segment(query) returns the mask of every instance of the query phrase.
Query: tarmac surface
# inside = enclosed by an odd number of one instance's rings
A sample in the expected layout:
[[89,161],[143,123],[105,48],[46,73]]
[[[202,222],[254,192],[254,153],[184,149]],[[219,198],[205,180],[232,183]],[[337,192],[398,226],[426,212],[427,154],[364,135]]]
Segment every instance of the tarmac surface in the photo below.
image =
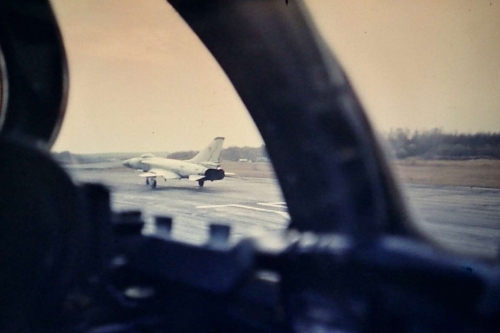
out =
[[[197,183],[184,180],[158,181],[158,187],[154,190],[145,184],[143,178],[138,177],[138,173],[128,169],[84,168],[68,168],[76,182],[101,182],[112,189],[112,207],[114,211],[141,210],[146,221],[152,221],[154,216],[169,216],[174,218],[173,237],[189,242],[202,243],[206,241],[209,223],[223,223],[231,226],[231,237],[233,241],[245,236],[255,236],[285,229],[289,221],[289,215],[278,184],[274,179],[254,178],[226,178],[222,181],[206,182],[204,187],[198,187]],[[500,190],[451,186],[438,186],[404,185],[404,194],[417,218],[419,227],[438,242],[461,252],[492,257],[499,252],[500,242]]]

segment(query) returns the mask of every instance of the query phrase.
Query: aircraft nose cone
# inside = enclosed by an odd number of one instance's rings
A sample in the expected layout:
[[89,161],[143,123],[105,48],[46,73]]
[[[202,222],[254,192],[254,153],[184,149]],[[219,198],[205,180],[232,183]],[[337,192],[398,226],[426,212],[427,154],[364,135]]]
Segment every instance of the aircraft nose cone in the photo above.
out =
[[129,167],[130,167],[130,160],[127,160],[122,163],[124,165],[122,166]]

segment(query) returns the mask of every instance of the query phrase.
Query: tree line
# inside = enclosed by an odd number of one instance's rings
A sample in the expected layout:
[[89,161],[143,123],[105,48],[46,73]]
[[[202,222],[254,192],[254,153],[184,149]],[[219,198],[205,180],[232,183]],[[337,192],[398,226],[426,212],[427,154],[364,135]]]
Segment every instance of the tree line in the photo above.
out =
[[[234,161],[246,160],[252,162],[266,161],[268,159],[266,150],[265,145],[258,147],[229,147],[222,150],[221,155],[221,160]],[[175,152],[168,155],[168,158],[176,159],[185,160],[189,159],[195,156],[199,152],[191,150],[192,151],[185,151]]]
[[[142,152],[130,153],[107,153],[85,154],[74,154],[67,151],[63,151],[61,152],[53,152],[52,155],[60,162],[66,164],[94,163],[107,162],[113,160],[122,160],[139,156],[143,154]],[[260,146],[262,147],[231,147],[224,149],[221,153],[221,160],[236,161],[245,160],[251,162],[259,162],[268,161],[268,157],[265,145]],[[188,151],[180,151],[172,153],[160,152],[153,152],[154,156],[183,160],[188,160],[195,156],[199,152],[194,150],[190,150]]]
[[392,130],[383,136],[389,144],[396,158],[401,159],[413,157],[428,159],[477,159],[481,158],[490,159],[500,159],[500,133],[483,133],[483,132],[471,134],[451,133],[446,133],[439,129],[435,129],[423,131],[411,131],[407,129],[398,128]]
[[[447,133],[440,129],[436,129],[420,131],[412,131],[408,129],[397,128],[391,130],[387,133],[380,135],[387,143],[394,156],[399,159],[411,158],[432,159],[464,160],[469,159],[500,159],[500,133],[489,133],[481,132],[472,134],[458,133]],[[221,154],[221,159],[231,161],[247,160],[253,162],[267,160],[268,157],[265,145],[259,147],[230,147],[223,150]],[[169,158],[181,159],[190,159],[196,155],[198,151],[181,151],[168,155]]]
[[[386,141],[394,156],[399,159],[411,158],[434,159],[477,159],[481,158],[488,159],[500,159],[500,133],[477,133],[473,134],[453,133],[446,133],[439,129],[420,131],[414,131],[398,128],[381,135]],[[52,154],[62,163],[83,163],[100,162],[112,160],[121,160],[141,155],[138,153],[117,153],[74,155],[67,151]],[[230,147],[222,150],[221,159],[228,161],[236,161],[245,160],[251,162],[268,161],[267,148],[263,145],[259,147]],[[169,154],[165,152],[155,152],[156,156],[185,160],[194,157],[199,151],[189,150],[191,151],[181,151]]]

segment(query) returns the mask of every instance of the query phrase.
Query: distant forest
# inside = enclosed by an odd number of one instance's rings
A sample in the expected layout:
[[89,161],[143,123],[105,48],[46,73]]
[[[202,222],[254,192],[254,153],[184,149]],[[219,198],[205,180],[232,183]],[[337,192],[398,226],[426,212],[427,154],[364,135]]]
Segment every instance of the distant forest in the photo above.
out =
[[[233,161],[237,161],[244,160],[251,162],[259,162],[268,161],[267,151],[264,145],[260,147],[229,147],[223,150],[221,154],[221,160]],[[176,152],[168,155],[168,158],[185,160],[193,157],[199,152],[195,151],[183,151],[179,152]]]
[[[439,129],[420,131],[411,131],[407,129],[395,129],[380,136],[385,139],[395,158],[400,159],[410,158],[431,159],[461,160],[474,159],[500,159],[500,133],[480,133],[470,134],[446,133]],[[58,153],[53,153],[56,159],[63,163],[91,163],[111,161],[118,161],[140,155],[143,153],[113,153],[76,155],[65,151]],[[230,147],[223,150],[221,156],[221,160],[232,161],[267,162],[268,157],[265,145],[259,147]],[[198,151],[181,151],[169,154],[164,152],[152,152],[157,156],[184,160],[189,159],[196,155]]]
[[473,134],[445,133],[440,129],[436,129],[424,131],[411,131],[407,129],[394,129],[387,134],[383,135],[392,149],[396,158],[401,159],[409,158],[413,157],[425,159],[450,159],[454,160],[477,159],[500,159],[500,133],[477,133]]
[[[119,161],[134,157],[136,157],[148,152],[124,153],[106,153],[84,154],[74,154],[67,151],[63,151],[61,152],[52,152],[53,155],[59,162],[67,164],[76,164],[97,163],[113,161]],[[229,161],[239,161],[244,160],[250,162],[269,162],[267,152],[264,145],[260,147],[231,147],[224,149],[221,154],[221,159]],[[181,151],[172,153],[162,152],[152,152],[155,156],[162,157],[166,157],[174,159],[185,160],[192,158],[199,152],[197,151],[191,150],[189,151]]]
[[[408,129],[394,129],[387,133],[382,135],[382,138],[386,140],[395,157],[399,159],[411,158],[432,159],[460,160],[473,159],[500,159],[500,133],[478,133],[472,134],[446,133],[439,129],[435,129],[423,131],[411,131]],[[223,150],[221,157],[224,160],[234,161],[245,160],[254,162],[267,159],[267,153],[264,145],[258,148],[246,147],[230,147]],[[185,151],[169,154],[168,158],[185,159],[192,158],[198,151]]]

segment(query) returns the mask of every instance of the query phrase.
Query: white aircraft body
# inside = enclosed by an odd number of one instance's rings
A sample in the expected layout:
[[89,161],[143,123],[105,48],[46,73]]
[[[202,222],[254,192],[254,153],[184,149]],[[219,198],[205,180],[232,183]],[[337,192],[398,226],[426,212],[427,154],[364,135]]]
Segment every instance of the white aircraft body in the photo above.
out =
[[166,181],[170,179],[180,179],[185,178],[191,181],[197,181],[201,188],[205,181],[209,181],[220,180],[224,178],[225,174],[224,170],[220,169],[220,156],[224,139],[223,137],[217,137],[203,150],[199,152],[196,156],[189,160],[179,160],[157,157],[152,154],[145,154],[140,157],[130,159],[123,162],[124,166],[134,169],[139,169],[145,171],[138,176],[146,178],[146,184],[150,185],[153,189],[157,187],[157,177],[163,178]]

